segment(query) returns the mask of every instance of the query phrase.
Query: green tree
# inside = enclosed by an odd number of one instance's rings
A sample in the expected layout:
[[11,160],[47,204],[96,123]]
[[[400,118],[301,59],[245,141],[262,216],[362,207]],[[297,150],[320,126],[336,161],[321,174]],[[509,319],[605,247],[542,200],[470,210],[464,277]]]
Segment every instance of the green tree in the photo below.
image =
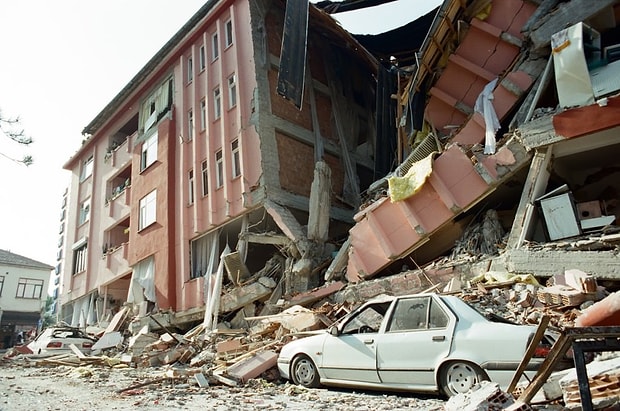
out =
[[55,324],[56,322],[56,314],[52,311],[53,303],[54,305],[54,300],[51,296],[47,296],[45,304],[45,306],[43,314],[43,323],[42,328],[44,329],[51,325]]
[[[26,135],[24,130],[21,126],[21,121],[19,117],[5,117],[0,110],[0,133],[14,142],[23,146],[28,146],[33,142],[32,138]],[[11,160],[28,166],[33,163],[33,158],[29,155],[25,155],[21,160],[10,156],[0,151],[0,155]]]

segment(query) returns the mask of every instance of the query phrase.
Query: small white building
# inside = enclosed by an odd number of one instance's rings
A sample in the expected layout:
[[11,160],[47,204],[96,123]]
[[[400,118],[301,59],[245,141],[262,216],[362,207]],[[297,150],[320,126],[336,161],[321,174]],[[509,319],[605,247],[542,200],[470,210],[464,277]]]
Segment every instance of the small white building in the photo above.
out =
[[40,326],[43,311],[45,305],[52,266],[0,249],[0,347],[7,348],[14,345],[17,333],[21,331],[28,332]]

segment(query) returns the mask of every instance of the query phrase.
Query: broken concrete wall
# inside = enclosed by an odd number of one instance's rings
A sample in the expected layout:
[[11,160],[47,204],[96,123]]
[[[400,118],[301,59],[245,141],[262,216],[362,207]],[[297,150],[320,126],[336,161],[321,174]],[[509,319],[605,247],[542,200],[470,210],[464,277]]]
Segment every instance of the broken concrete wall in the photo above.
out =
[[[335,195],[335,201],[346,208],[343,198],[347,176],[344,157],[349,157],[355,169],[362,167],[372,169],[371,150],[374,139],[374,125],[368,121],[374,117],[374,83],[372,76],[375,69],[365,58],[348,50],[341,45],[354,40],[343,30],[337,30],[335,21],[311,7],[309,19],[306,74],[301,110],[277,93],[277,82],[284,24],[284,1],[261,1],[252,3],[252,18],[254,45],[256,56],[257,89],[253,103],[255,107],[254,122],[261,137],[261,148],[263,152],[263,183],[269,192],[269,196],[284,205],[307,210],[307,204],[303,204],[299,196],[308,197],[313,179],[314,162],[324,159],[332,171],[332,191]],[[346,74],[330,78],[324,64],[334,61],[335,57],[343,64],[336,69]],[[354,113],[344,130],[345,135],[340,137],[337,122],[341,112]],[[348,97],[340,102],[346,107],[335,107],[333,90],[345,91]],[[370,181],[362,177],[361,184],[369,185]],[[303,43],[294,47],[306,47]],[[332,88],[331,82],[339,82]],[[355,180],[360,179],[356,171]]]

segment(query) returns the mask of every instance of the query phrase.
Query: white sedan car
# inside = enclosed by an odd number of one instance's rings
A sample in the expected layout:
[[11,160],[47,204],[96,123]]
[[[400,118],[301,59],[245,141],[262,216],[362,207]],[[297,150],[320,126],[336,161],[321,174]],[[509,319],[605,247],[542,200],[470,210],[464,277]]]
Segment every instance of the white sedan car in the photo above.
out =
[[35,354],[45,355],[50,354],[58,354],[70,352],[70,345],[73,344],[84,354],[89,354],[96,340],[77,328],[65,326],[54,326],[46,329],[31,342],[26,346]]
[[[407,296],[379,298],[366,303],[323,332],[292,341],[282,347],[278,360],[278,368],[282,377],[306,387],[325,385],[404,391],[441,393],[450,396],[469,391],[471,387],[482,380],[496,381],[503,389],[508,386],[527,349],[537,327],[490,321],[458,297],[433,294],[418,294]],[[532,358],[528,366],[529,374],[542,363],[543,358]]]

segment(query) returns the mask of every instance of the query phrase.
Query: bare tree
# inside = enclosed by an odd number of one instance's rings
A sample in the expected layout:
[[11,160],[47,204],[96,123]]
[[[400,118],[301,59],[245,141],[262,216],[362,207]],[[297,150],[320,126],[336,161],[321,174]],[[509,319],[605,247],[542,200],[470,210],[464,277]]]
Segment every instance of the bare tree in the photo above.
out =
[[[0,132],[6,137],[23,146],[28,146],[33,142],[32,138],[26,135],[24,130],[21,126],[20,117],[5,117],[0,110]],[[21,160],[12,157],[0,151],[0,155],[11,160],[28,166],[33,163],[33,158],[29,155],[25,155]]]

